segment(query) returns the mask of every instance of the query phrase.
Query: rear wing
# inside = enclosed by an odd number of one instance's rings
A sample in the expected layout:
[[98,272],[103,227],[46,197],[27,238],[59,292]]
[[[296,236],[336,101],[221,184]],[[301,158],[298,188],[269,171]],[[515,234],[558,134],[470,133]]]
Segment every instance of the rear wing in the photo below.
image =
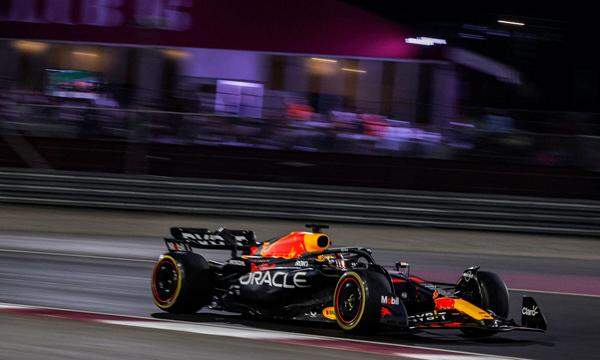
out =
[[175,227],[170,229],[171,234],[173,238],[166,238],[165,241],[168,249],[172,251],[192,251],[192,248],[231,250],[248,250],[252,247],[260,245],[256,240],[254,232],[247,230],[232,230],[221,228],[213,231],[203,228],[181,228]]

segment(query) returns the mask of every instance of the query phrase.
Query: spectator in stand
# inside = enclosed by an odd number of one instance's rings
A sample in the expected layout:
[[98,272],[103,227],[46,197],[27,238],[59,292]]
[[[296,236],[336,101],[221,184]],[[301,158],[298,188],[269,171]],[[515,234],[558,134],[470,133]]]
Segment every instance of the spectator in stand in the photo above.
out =
[[387,134],[388,130],[388,121],[384,116],[372,114],[361,114],[360,118],[363,124],[363,131],[365,135],[376,137],[383,137]]
[[291,100],[286,102],[286,118],[294,120],[301,120],[306,121],[311,119],[314,113],[314,109],[309,105],[301,103],[295,100]]

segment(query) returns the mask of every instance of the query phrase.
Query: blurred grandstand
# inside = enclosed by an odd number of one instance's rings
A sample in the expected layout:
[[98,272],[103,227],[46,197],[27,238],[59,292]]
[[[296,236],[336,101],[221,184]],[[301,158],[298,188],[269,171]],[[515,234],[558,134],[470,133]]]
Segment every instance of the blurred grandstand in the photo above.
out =
[[600,165],[599,114],[592,111],[573,111],[569,108],[546,110],[524,105],[544,100],[544,87],[531,78],[531,58],[522,64],[504,56],[499,60],[476,46],[469,47],[465,32],[490,40],[484,44],[520,44],[515,55],[527,52],[532,46],[548,49],[563,43],[561,29],[537,25],[513,31],[498,23],[477,26],[465,24],[454,34],[445,26],[445,38],[431,38],[422,27],[408,28],[340,1],[312,2],[290,1],[283,7],[275,0],[261,8],[241,1],[225,12],[222,3],[168,5],[160,1],[144,0],[117,7],[98,5],[91,11],[83,1],[77,8],[27,7],[14,0],[0,5],[0,55],[5,60],[0,70],[0,166],[5,167],[140,174],[357,185],[415,189],[573,197],[600,197],[594,184]]

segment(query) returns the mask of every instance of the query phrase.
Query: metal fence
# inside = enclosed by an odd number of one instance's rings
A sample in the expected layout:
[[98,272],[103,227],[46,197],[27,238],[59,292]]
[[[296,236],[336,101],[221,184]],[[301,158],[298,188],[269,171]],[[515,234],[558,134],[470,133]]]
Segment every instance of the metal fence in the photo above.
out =
[[132,177],[102,174],[3,170],[0,174],[0,202],[12,203],[87,207],[233,216],[244,216],[319,221],[485,230],[592,236],[600,235],[600,202],[504,196],[471,195],[455,193],[400,191],[386,189],[307,185],[157,177]]

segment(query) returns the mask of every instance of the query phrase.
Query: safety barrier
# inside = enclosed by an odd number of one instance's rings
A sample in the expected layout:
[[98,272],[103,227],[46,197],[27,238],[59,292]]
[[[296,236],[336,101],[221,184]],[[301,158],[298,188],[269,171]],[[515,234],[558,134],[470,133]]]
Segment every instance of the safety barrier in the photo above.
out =
[[131,176],[85,173],[15,170],[1,170],[0,175],[0,202],[15,203],[189,213],[293,219],[300,221],[347,222],[355,223],[504,231],[591,236],[600,235],[600,202],[590,201],[453,193],[404,191],[384,189],[258,182],[250,182],[142,176]]

